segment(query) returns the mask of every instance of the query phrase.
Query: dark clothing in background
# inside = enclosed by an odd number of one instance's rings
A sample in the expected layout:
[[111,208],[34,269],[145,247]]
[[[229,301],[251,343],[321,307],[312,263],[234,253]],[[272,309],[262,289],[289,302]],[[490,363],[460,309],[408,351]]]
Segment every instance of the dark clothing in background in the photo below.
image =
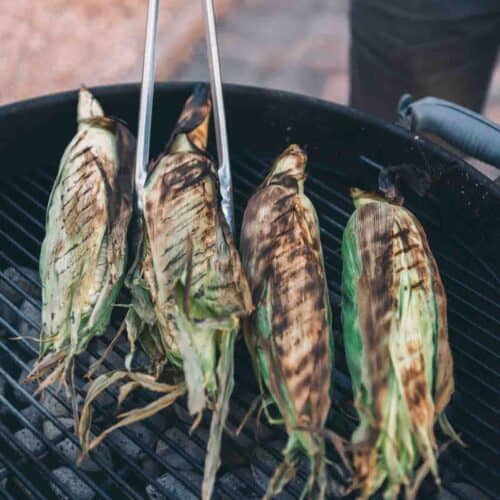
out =
[[377,7],[385,11],[399,16],[423,20],[434,20],[443,19],[450,20],[500,12],[500,0],[351,0],[355,3],[361,5]]
[[484,104],[500,41],[500,0],[353,0],[351,6],[351,86],[350,105],[377,115],[391,121],[395,119],[397,103],[402,94],[409,93],[416,99],[427,96],[440,97],[480,112]]

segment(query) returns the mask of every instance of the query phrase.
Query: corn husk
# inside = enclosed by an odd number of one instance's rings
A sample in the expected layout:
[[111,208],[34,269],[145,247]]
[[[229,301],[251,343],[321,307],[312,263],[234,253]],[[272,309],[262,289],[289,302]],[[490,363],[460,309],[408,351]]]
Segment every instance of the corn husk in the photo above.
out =
[[324,425],[330,406],[330,393],[333,357],[332,321],[317,217],[314,207],[304,193],[306,156],[298,146],[292,145],[278,158],[266,179],[249,201],[244,216],[240,243],[242,259],[251,287],[255,310],[244,326],[245,339],[252,359],[263,397],[265,413],[271,423],[283,422],[289,435],[282,462],[269,482],[266,499],[276,495],[294,475],[301,452],[309,458],[311,471],[303,496],[313,499],[325,498],[326,484]]
[[42,326],[39,358],[31,374],[32,379],[45,378],[40,385],[40,390],[54,382],[63,383],[69,390],[74,357],[83,352],[92,338],[103,333],[108,325],[115,300],[123,283],[127,252],[127,230],[132,213],[134,139],[126,127],[120,122],[105,116],[99,103],[87,89],[81,88],[78,100],[78,132],[64,152],[49,201],[46,220],[46,235],[41,248],[40,269],[42,289]]
[[352,438],[355,447],[354,462],[356,480],[361,486],[361,498],[369,498],[384,482],[384,498],[396,498],[401,487],[405,487],[407,496],[413,496],[422,477],[414,469],[419,463],[439,481],[436,456],[437,452],[434,424],[439,418],[447,434],[456,438],[443,412],[453,392],[453,364],[447,333],[446,297],[437,266],[428,244],[424,230],[414,215],[403,207],[375,195],[358,190],[352,190],[356,209],[346,227],[343,239],[342,313],[346,354],[353,385],[354,403],[361,421]]
[[[138,386],[165,394],[153,404],[155,412],[170,405],[181,393],[187,392],[189,412],[198,417],[206,407],[213,411],[202,489],[202,498],[211,498],[216,472],[220,463],[220,446],[233,386],[233,351],[241,317],[248,315],[252,308],[251,297],[238,254],[219,206],[217,177],[214,165],[205,152],[207,139],[210,104],[206,87],[199,87],[188,101],[165,152],[151,167],[145,184],[143,229],[137,261],[127,281],[132,293],[132,303],[126,318],[127,330],[131,348],[126,365],[130,368],[136,345],[139,341],[152,360],[151,378],[140,381],[133,372],[116,372],[99,377],[94,383],[101,388],[119,380],[129,380],[122,388],[122,399]],[[181,370],[182,380],[176,384],[153,386],[167,364]],[[151,405],[127,413],[123,419],[106,432],[151,415]],[[80,428],[80,436],[87,436],[90,424],[90,404],[100,391],[95,391],[86,401]],[[91,449],[98,441],[90,443],[84,441],[85,449]]]

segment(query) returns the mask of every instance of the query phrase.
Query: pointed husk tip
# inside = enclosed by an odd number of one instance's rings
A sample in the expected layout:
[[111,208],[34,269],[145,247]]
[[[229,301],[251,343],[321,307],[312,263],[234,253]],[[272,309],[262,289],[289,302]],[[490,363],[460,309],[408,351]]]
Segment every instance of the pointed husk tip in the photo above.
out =
[[173,133],[167,146],[166,152],[172,153],[185,149],[185,140],[187,139],[189,146],[193,149],[201,151],[205,151],[207,146],[208,138],[210,111],[211,113],[211,101],[208,86],[204,84],[197,84],[194,89],[193,92],[186,101]]
[[99,102],[89,90],[85,86],[81,86],[78,96],[77,116],[77,120],[79,124],[85,121],[104,116],[104,112]]
[[277,157],[263,183],[263,186],[267,185],[276,180],[281,180],[285,178],[297,180],[295,181],[300,182],[305,181],[306,173],[307,156],[304,150],[295,144],[290,145]]

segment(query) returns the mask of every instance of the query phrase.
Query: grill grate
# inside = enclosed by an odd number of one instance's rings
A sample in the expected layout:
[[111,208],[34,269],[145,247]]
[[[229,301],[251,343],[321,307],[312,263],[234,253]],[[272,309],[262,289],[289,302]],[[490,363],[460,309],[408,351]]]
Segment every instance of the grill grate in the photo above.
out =
[[[7,498],[54,498],[54,490],[69,498],[145,498],[197,498],[203,467],[203,453],[207,440],[207,422],[190,438],[185,402],[143,423],[142,434],[135,429],[121,429],[122,441],[106,439],[109,458],[99,449],[90,455],[100,470],[89,472],[76,466],[73,460],[62,452],[61,443],[78,444],[73,432],[49,406],[33,397],[28,387],[19,384],[20,374],[29,370],[29,363],[37,356],[37,345],[28,337],[39,330],[39,282],[32,270],[37,269],[41,242],[43,238],[45,209],[55,173],[53,168],[38,170],[27,176],[8,181],[0,189],[0,444],[0,494]],[[495,485],[500,475],[494,466],[498,461],[498,410],[495,406],[498,396],[498,341],[500,300],[488,266],[474,259],[474,255],[456,240],[443,238],[430,208],[415,205],[416,212],[425,227],[439,263],[449,300],[450,338],[454,355],[457,390],[449,411],[451,420],[470,447],[464,449],[454,446],[442,458],[446,483],[464,479],[494,496]],[[252,416],[240,437],[230,436],[223,446],[223,465],[217,484],[215,498],[260,498],[264,492],[263,478],[270,477],[285,441],[282,429],[268,427],[263,421],[259,426]],[[346,187],[327,165],[312,162],[306,188],[319,213],[329,286],[337,328],[340,323],[339,316],[341,260],[340,249],[343,228],[352,210]],[[272,155],[257,156],[242,148],[232,155],[236,216],[240,221],[247,197],[262,179]],[[235,430],[257,394],[243,345],[237,347],[237,388],[232,399],[228,430]],[[329,423],[336,430],[347,437],[355,425],[346,415],[350,392],[344,361],[338,356],[333,409]],[[85,381],[82,377],[90,357],[97,358],[107,335],[90,343],[88,353],[77,361],[77,392],[83,396]],[[112,417],[114,406],[102,402],[95,406],[95,432]],[[307,476],[305,465],[299,469],[298,478],[286,488],[283,498],[298,497]],[[126,345],[119,342],[114,350],[114,359],[103,362],[106,369],[113,369],[126,353]],[[63,412],[71,413],[70,406],[63,395],[49,388],[48,393]],[[18,437],[21,429],[31,431],[32,443]],[[343,478],[338,466],[332,466],[333,477],[340,484]],[[48,437],[47,421],[59,431],[57,437]],[[149,403],[147,394],[138,393],[135,404]],[[368,168],[381,168],[368,159],[360,157]],[[26,416],[26,408],[31,408],[38,424]],[[124,442],[138,450],[134,455],[125,450]],[[260,439],[257,447],[253,436],[258,427]],[[109,401],[115,401],[116,394],[108,388]],[[462,260],[455,257],[457,245],[463,254]],[[158,442],[170,453],[159,453]],[[115,317],[115,328],[121,318]],[[337,345],[341,341],[337,331]]]

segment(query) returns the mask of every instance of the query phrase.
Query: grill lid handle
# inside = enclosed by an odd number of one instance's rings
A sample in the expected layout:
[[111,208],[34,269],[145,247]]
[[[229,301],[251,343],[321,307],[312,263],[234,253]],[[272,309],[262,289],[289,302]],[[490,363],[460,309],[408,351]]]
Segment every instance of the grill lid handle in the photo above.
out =
[[404,94],[400,100],[398,107],[398,114],[403,126],[416,133],[427,132],[437,136],[464,153],[490,165],[500,168],[500,126],[475,112],[445,100],[432,97],[426,97],[414,102],[409,94]]

